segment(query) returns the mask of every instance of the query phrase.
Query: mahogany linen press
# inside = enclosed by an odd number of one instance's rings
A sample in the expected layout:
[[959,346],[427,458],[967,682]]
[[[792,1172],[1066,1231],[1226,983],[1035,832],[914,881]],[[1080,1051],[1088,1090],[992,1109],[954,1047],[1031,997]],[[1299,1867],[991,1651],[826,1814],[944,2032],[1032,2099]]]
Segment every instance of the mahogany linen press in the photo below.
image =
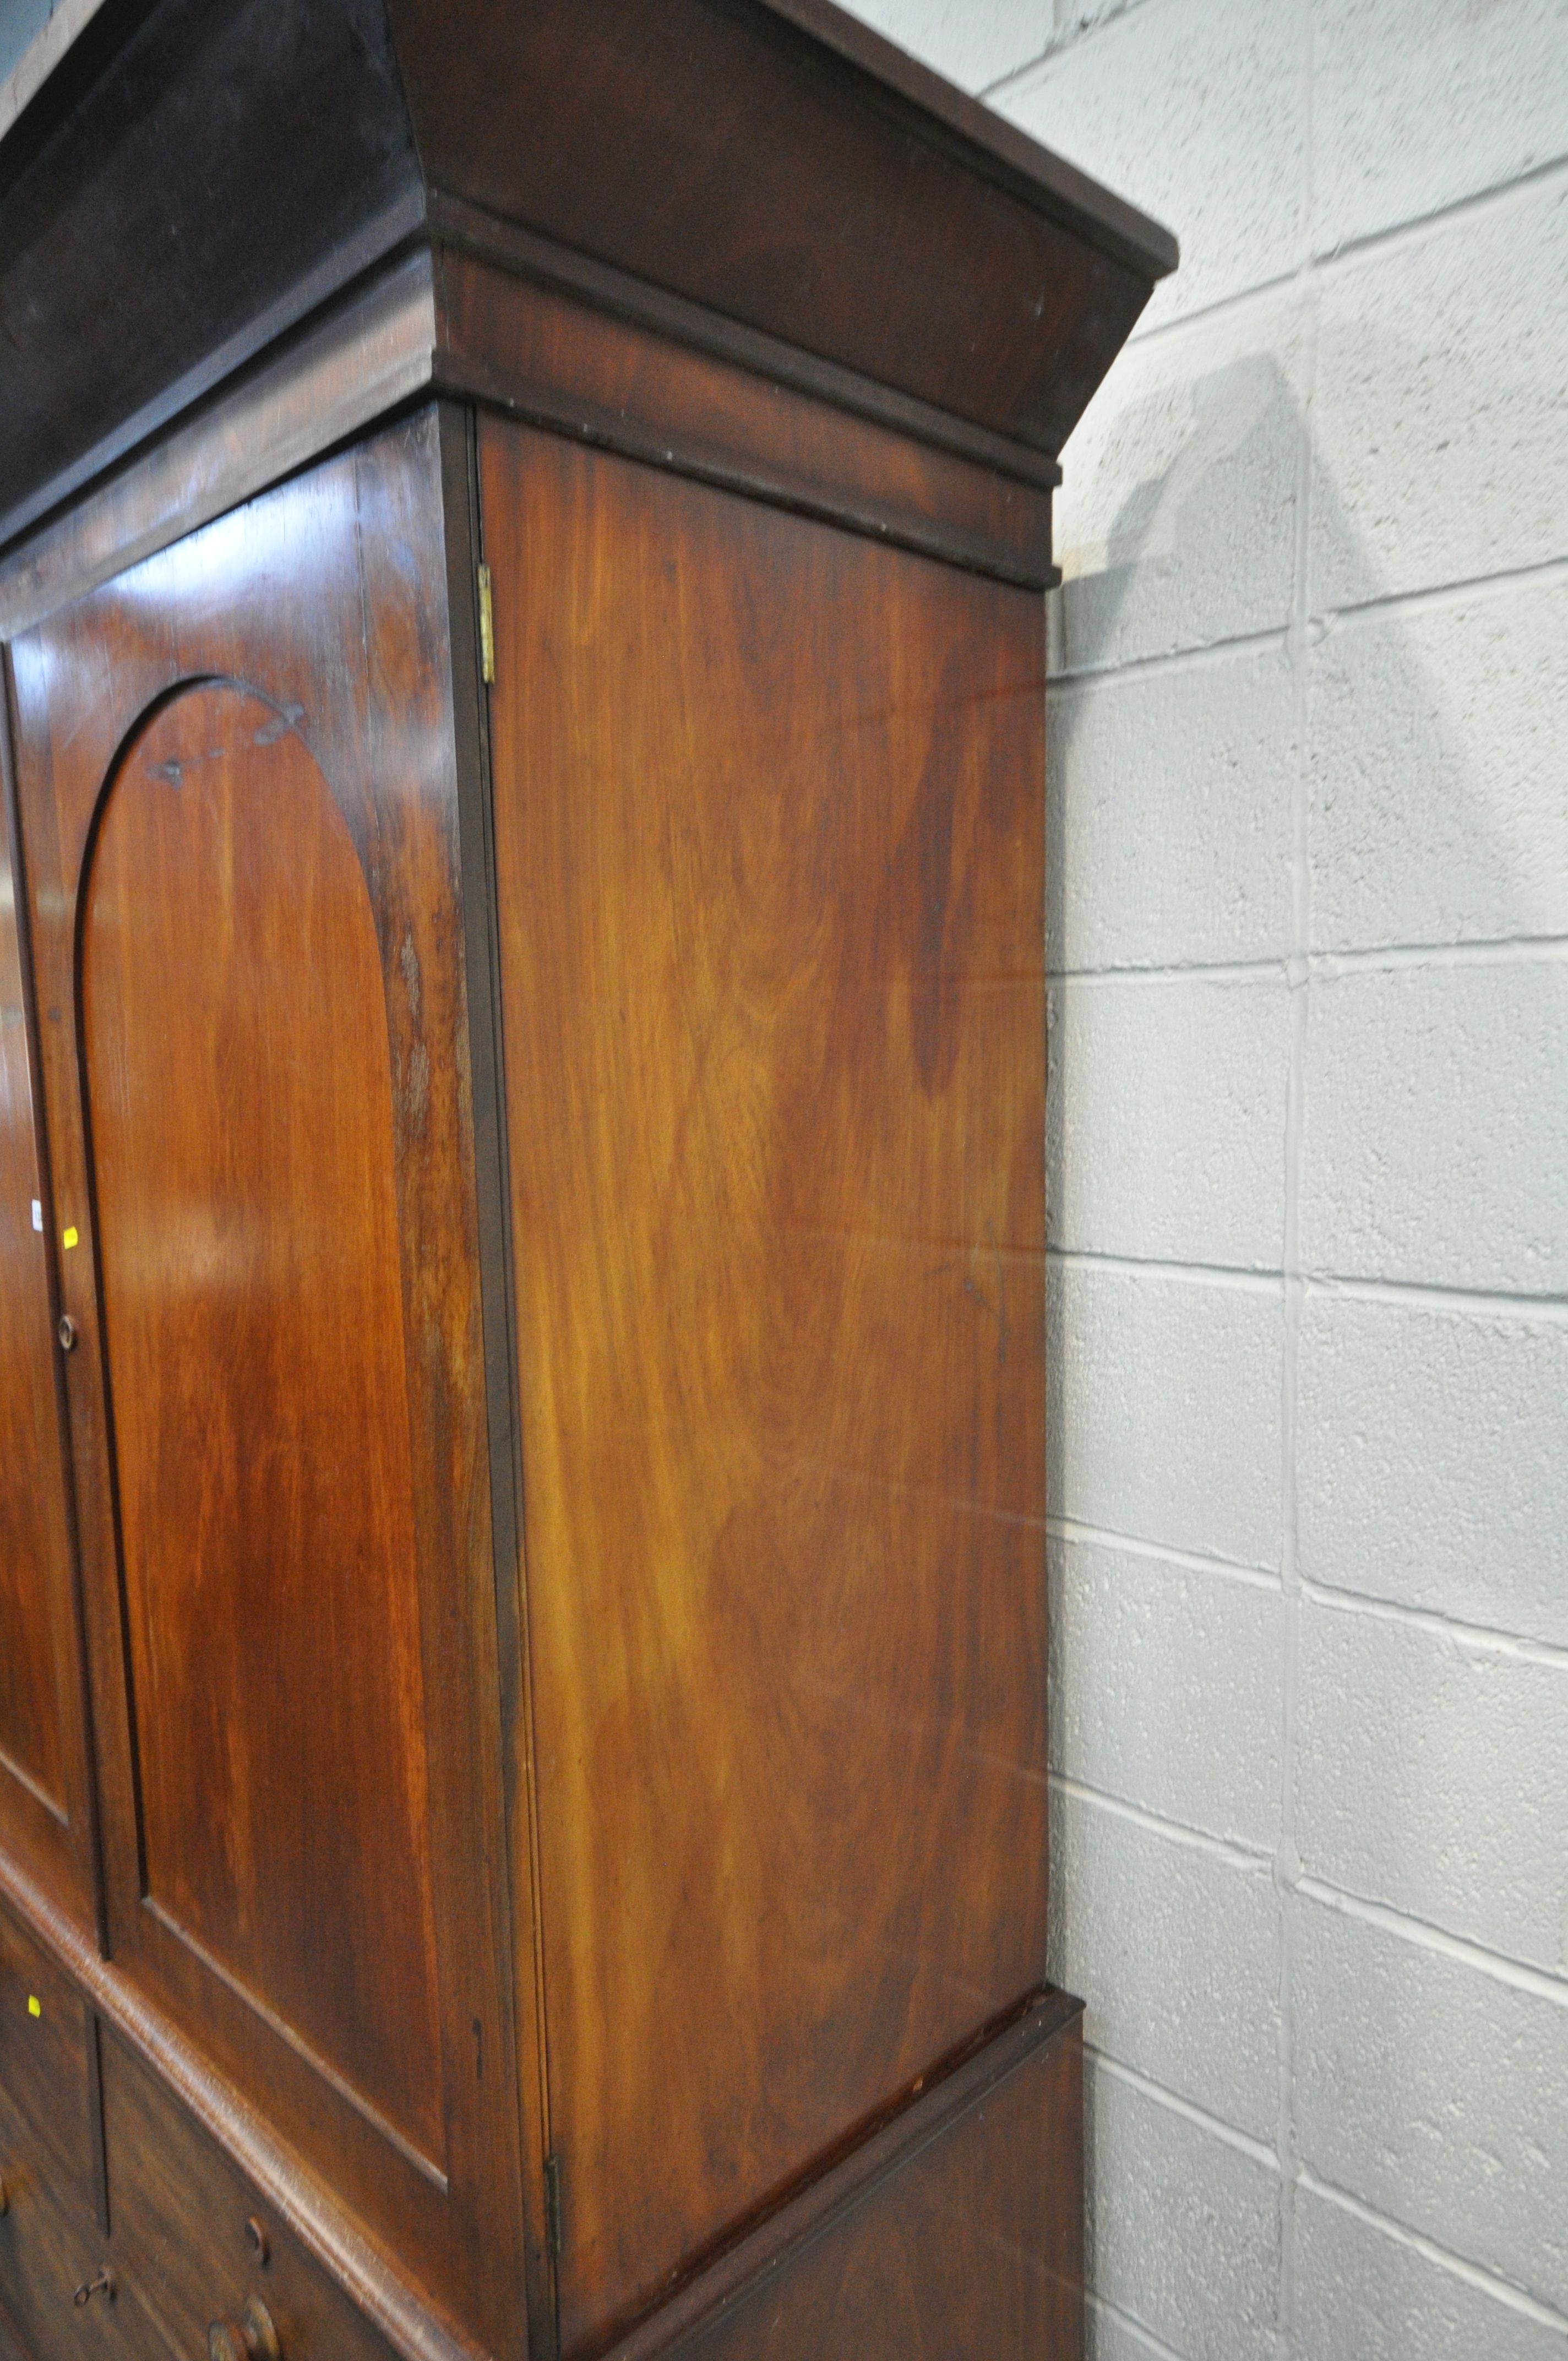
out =
[[1177,250],[1168,235],[820,0],[108,0],[0,146],[0,636],[5,650],[0,950],[0,2348],[13,2360],[567,2361],[1069,2361],[1082,2339],[1080,2004],[1046,1982],[1044,627],[1057,453]]

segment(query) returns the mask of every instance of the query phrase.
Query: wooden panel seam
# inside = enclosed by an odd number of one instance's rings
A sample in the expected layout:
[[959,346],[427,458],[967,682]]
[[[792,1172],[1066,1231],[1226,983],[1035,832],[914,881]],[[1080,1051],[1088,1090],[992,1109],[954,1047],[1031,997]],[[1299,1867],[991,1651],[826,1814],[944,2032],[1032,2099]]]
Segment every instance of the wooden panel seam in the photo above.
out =
[[630,2330],[615,2331],[588,2350],[600,2361],[652,2361],[744,2297],[764,2274],[786,2263],[911,2162],[1015,2070],[1080,2019],[1085,2004],[1075,1996],[1053,1987],[1033,1996],[999,2028],[992,2026],[980,2042],[967,2045],[956,2062],[927,2080],[924,2092],[906,2099],[853,2147],[689,2278],[680,2290]]
[[62,1911],[8,1859],[0,1854],[0,1895],[136,2058],[158,2076],[241,2173],[249,2179],[312,2258],[334,2279],[403,2361],[484,2361],[484,2349],[434,2307],[340,2209],[311,2173],[221,2075],[202,2061],[118,1969],[97,1954]]
[[853,497],[685,438],[540,385],[529,383],[468,357],[447,351],[438,354],[431,373],[435,389],[479,403],[541,430],[559,434],[773,506],[1027,589],[1043,590],[1060,586],[1060,568],[1019,558],[998,543],[857,500]]
[[1048,490],[1063,480],[1059,461],[1037,450],[667,290],[517,225],[447,192],[432,190],[428,208],[429,227],[436,242],[533,284],[572,294],[597,310],[823,402],[1009,478]]

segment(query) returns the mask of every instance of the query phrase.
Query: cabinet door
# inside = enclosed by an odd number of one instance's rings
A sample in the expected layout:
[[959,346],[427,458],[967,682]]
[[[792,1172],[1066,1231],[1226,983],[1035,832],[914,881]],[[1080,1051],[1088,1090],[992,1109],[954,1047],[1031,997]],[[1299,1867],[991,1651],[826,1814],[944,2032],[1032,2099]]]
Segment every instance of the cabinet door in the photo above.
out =
[[[92,1838],[82,1722],[79,1639],[51,1269],[53,1224],[34,1090],[34,1064],[10,825],[7,747],[0,745],[0,1845],[79,1918],[90,1915]],[[0,705],[0,739],[7,718]]]
[[1045,1952],[1043,622],[1036,597],[656,469],[487,419],[481,445],[486,547],[496,592],[495,833],[516,1285],[550,2107],[562,2208],[563,2347],[592,2352],[600,2337],[1040,1982]]
[[112,1951],[186,2033],[365,2213],[422,2281],[499,2350],[514,2349],[515,2104],[509,2105],[496,1664],[439,416],[433,410],[152,558],[16,645],[19,776],[60,1209],[82,1243],[62,1264],[65,1306],[82,1338],[69,1363],[103,1779]]

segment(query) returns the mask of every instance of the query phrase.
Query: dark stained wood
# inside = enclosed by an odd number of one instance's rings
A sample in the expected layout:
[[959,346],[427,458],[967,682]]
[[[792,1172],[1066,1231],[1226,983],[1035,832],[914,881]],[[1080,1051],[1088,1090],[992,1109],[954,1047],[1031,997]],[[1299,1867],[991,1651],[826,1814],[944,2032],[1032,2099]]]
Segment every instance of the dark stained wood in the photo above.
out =
[[486,550],[496,582],[495,807],[536,1732],[551,2126],[563,2187],[562,2339],[581,2350],[1041,1976],[1044,1943],[1042,627],[1025,594],[623,460],[487,420],[480,433]]
[[236,506],[430,385],[436,338],[431,256],[422,251],[391,265],[232,382],[144,454],[0,559],[0,637],[14,638],[129,566]]
[[[110,2257],[109,2246],[90,2217],[65,2199],[28,2127],[15,2115],[0,2085],[0,2165],[10,2202],[0,2219],[0,2318],[26,2361],[176,2361],[135,2287]],[[115,2276],[114,2300],[101,2291],[81,2306],[74,2301],[75,2291],[107,2269]]]
[[439,247],[496,267],[682,345],[892,429],[916,442],[972,460],[1006,478],[1048,489],[1062,480],[1058,461],[766,334],[437,191],[431,193],[428,224]]
[[0,544],[16,537],[427,227],[443,201],[557,246],[718,319],[979,431],[1053,458],[1177,249],[1168,235],[817,0],[141,0],[120,3],[117,38],[96,44],[63,110],[46,87],[0,147],[0,383],[8,431],[0,449]]
[[524,2279],[532,2352],[553,2357],[557,2351],[545,2169],[549,2136],[543,2046],[543,1949],[537,1908],[538,1853],[531,1687],[527,1675],[527,1598],[521,1554],[521,1471],[517,1431],[513,1268],[507,1194],[508,1155],[488,704],[482,681],[477,592],[481,547],[477,423],[472,412],[445,402],[439,412],[447,544],[450,652],[463,881],[464,935],[469,1010],[478,1227],[478,1265],[483,1310],[499,1657],[499,1719],[512,1908],[510,1927],[520,2112]]
[[[451,8],[433,0],[389,0],[419,152],[433,187],[963,418],[1055,455],[1175,252],[1174,240],[1129,208],[1106,213],[1102,193],[1017,132],[973,110],[828,7],[815,8],[812,24],[759,0],[554,0],[521,9],[502,0],[472,0],[455,36]],[[550,94],[539,134],[521,137],[515,111],[491,103],[497,89]]]
[[[375,917],[349,828],[297,726],[253,689],[219,682],[189,686],[158,707],[115,763],[80,896],[81,1024],[128,1620],[146,1902],[365,2100],[433,2172],[444,2173],[444,2148],[408,1386],[399,1257],[393,1074]],[[423,1100],[429,1082],[404,1075],[404,1098]]]
[[[93,2189],[86,2018],[81,1993],[9,1912],[0,1911],[0,2088],[32,2152],[49,2169],[51,2180],[85,2205]],[[0,2154],[0,2175],[7,2172],[5,2158]]]
[[83,1917],[92,1908],[92,1818],[84,1742],[73,1537],[69,1509],[52,1276],[53,1216],[34,1089],[35,1051],[24,980],[22,919],[12,842],[12,800],[4,669],[0,666],[0,1838]]
[[18,763],[59,1210],[83,1241],[65,1266],[65,1305],[82,1335],[69,1366],[104,1781],[110,1936],[116,1957],[493,2351],[516,2351],[516,2158],[485,1411],[446,639],[442,489],[436,423],[430,412],[150,562],[15,644]]
[[60,1819],[65,1812],[61,1678],[65,1651],[67,1543],[56,1411],[53,1339],[48,1281],[49,1242],[42,1231],[41,1189],[35,1142],[30,1066],[9,851],[0,839],[0,1461],[12,1476],[0,1498],[0,1778],[6,1819],[16,1808],[15,1784]]
[[165,0],[148,10],[61,126],[36,151],[14,170],[9,139],[0,147],[0,388],[7,428],[0,443],[0,543],[12,537],[300,319],[418,226],[423,199],[380,0]]
[[[217,2151],[257,2191],[269,2220],[283,2224],[299,2246],[347,2297],[402,2361],[480,2361],[481,2350],[343,2206],[342,2201],[274,2132],[265,2117],[192,2047],[119,1967],[103,1958],[79,1929],[0,1854],[0,1894],[58,1967],[64,1970],[98,2019],[104,2053],[111,2034],[125,2053],[142,2062],[188,2122],[199,2126]],[[192,2223],[205,2231],[214,2180],[205,2173],[188,2184]]]
[[[784,2200],[613,2346],[614,2361],[654,2361],[737,2310],[751,2294],[775,2279],[812,2241],[902,2169],[920,2150],[945,2135],[1042,2044],[1054,2044],[1081,2014],[1082,2004],[1066,1993],[1044,1988],[1000,2025],[987,2028],[901,2097],[883,2120],[836,2158],[827,2158],[817,2175]],[[1066,2128],[1077,2142],[1076,2118]]]
[[1003,475],[677,343],[462,255],[444,255],[439,272],[443,379],[523,418],[725,485],[1036,588],[1052,583],[1049,489]]
[[953,2361],[953,2356],[1026,2355],[1030,2361],[1081,2361],[1083,2347],[1083,2224],[1080,2021],[1076,2016],[927,2131],[915,2109],[900,2127],[907,2141],[775,2253],[685,2338],[656,2344],[651,2332],[615,2349],[613,2361],[651,2361],[657,2352],[674,2361],[795,2361],[801,2356],[853,2355],[856,2361]]
[[[196,2128],[186,2114],[118,2043],[110,2039],[104,2052],[104,2115],[111,2184],[113,2253],[157,2312],[176,2354],[200,2355],[214,2318],[238,2318],[247,2299],[259,2297],[271,2315],[287,2361],[388,2361],[388,2348],[338,2288],[298,2248],[286,2224]],[[247,2226],[252,2223],[261,2235],[259,2250]]]

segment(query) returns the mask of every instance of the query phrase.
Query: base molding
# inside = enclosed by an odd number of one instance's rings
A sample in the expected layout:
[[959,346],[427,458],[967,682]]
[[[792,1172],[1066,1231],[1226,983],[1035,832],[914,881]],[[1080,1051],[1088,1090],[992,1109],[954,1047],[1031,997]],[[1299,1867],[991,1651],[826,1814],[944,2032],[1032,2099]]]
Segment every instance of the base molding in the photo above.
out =
[[1081,2361],[1083,2323],[1082,2002],[1054,1989],[1045,1993],[618,2341],[587,2349],[607,2361],[799,2361],[804,2355],[854,2353],[857,2361],[955,2361],[955,2356],[985,2355],[989,2361]]

